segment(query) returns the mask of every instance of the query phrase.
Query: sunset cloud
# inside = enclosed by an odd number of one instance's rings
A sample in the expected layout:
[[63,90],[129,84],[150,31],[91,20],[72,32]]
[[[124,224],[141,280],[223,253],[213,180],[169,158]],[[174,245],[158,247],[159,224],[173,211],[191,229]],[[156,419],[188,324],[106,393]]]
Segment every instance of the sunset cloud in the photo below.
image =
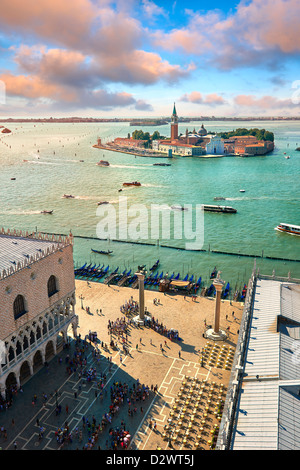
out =
[[154,44],[169,51],[181,50],[203,58],[211,66],[223,69],[229,69],[242,66],[256,65],[260,64],[273,66],[280,61],[283,54],[291,54],[300,53],[300,46],[298,21],[300,16],[300,2],[296,0],[253,0],[246,3],[242,1],[236,8],[236,12],[226,15],[220,11],[214,11],[203,13],[195,12],[187,9],[186,12],[189,16],[188,25],[181,28],[175,28],[170,31],[155,31],[152,36]]
[[225,104],[225,101],[223,97],[215,93],[207,94],[207,95],[203,97],[201,93],[197,91],[193,91],[193,92],[184,95],[180,97],[180,101],[184,101],[196,104],[204,104],[212,106]]
[[[177,0],[166,5],[156,0],[84,0],[29,0],[25,3],[20,0],[2,0],[0,14],[0,59],[2,79],[5,83],[7,96],[19,97],[27,101],[31,108],[47,99],[54,106],[76,106],[106,109],[114,106],[161,114],[160,109],[153,109],[153,102],[159,108],[167,98],[166,89],[170,94],[170,101],[179,96],[185,112],[189,112],[190,104],[214,108],[214,114],[219,106],[222,113],[230,111],[230,107],[245,109],[270,109],[278,110],[281,105],[290,110],[294,109],[287,99],[270,97],[272,85],[274,92],[287,96],[289,83],[297,79],[296,73],[300,52],[300,42],[298,32],[298,20],[300,16],[300,0],[242,0],[237,4],[228,5],[223,8],[219,2],[212,8],[193,0],[187,4],[182,0]],[[240,93],[234,98],[231,86]],[[251,95],[252,90],[257,90],[257,96]],[[198,89],[205,90],[206,94],[201,94]]]
[[293,99],[281,99],[271,96],[267,95],[260,97],[256,97],[252,95],[245,95],[237,95],[234,99],[235,104],[239,106],[246,107],[255,108],[264,110],[265,109],[269,110],[290,107],[294,107],[298,105],[291,100]]

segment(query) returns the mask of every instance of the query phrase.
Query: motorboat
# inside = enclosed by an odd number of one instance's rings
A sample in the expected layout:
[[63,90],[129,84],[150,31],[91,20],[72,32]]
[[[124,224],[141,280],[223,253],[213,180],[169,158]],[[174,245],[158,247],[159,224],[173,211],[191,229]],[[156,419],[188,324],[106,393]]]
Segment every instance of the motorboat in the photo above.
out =
[[101,160],[97,163],[95,164],[98,166],[106,167],[111,165],[110,164],[109,162],[104,160]]
[[123,186],[141,186],[141,183],[136,181],[135,182],[125,183],[123,183]]
[[169,163],[154,163],[153,166],[171,166],[171,164]]
[[237,210],[229,206],[210,205],[202,205],[202,210],[211,212],[228,213],[236,213],[237,211]]
[[188,210],[188,209],[182,206],[173,205],[172,207],[171,205],[171,209],[176,210],[181,210],[179,211],[187,210]]
[[225,200],[225,197],[214,197],[214,200]]
[[284,223],[280,223],[276,228],[275,226],[275,230],[282,232],[288,233],[294,235],[300,235],[300,226]]
[[45,210],[41,211],[41,214],[52,214],[53,212],[53,210]]
[[109,202],[107,201],[101,201],[96,204],[98,205],[102,205],[109,204]]
[[285,156],[286,159],[290,159],[290,156],[288,155]]
[[75,198],[75,196],[70,194],[65,194],[61,197],[66,198]]
[[246,191],[243,189],[238,190],[243,193]]

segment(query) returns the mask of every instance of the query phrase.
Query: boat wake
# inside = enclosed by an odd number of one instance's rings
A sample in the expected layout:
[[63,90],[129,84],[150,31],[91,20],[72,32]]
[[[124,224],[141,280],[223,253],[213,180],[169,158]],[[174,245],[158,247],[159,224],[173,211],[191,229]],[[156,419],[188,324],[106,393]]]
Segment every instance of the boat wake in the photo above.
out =
[[[145,167],[147,167],[147,165],[124,165],[114,164],[110,164],[110,167],[115,168],[120,168],[137,169],[141,169]],[[149,165],[149,169],[150,167],[152,165]]]
[[147,183],[142,183],[142,186],[145,187],[161,188],[165,187],[167,186],[162,185]]
[[24,160],[22,161],[28,163],[33,164],[48,165],[52,165],[57,166],[62,165],[61,163],[57,163],[42,161],[26,160]]
[[9,210],[5,211],[0,211],[0,214],[3,215],[33,215],[40,214],[41,212],[41,210]]

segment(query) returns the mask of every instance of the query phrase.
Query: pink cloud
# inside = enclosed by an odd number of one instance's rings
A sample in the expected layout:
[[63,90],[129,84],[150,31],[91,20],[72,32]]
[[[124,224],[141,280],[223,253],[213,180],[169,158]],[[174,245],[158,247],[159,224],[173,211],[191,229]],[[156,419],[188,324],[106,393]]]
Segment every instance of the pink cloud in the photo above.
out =
[[281,59],[279,54],[291,54],[300,52],[299,30],[300,4],[299,0],[252,0],[248,2],[241,1],[234,12],[227,15],[219,11],[213,11],[203,14],[186,10],[189,15],[189,21],[187,26],[166,32],[162,31],[155,32],[152,36],[154,44],[164,49],[171,51],[180,50],[200,56],[209,61],[210,64],[218,68],[228,69],[238,66],[263,64],[268,63],[273,64]]
[[15,31],[17,29],[19,34],[24,32],[34,34],[45,39],[62,42],[71,46],[78,44],[85,36],[89,36],[90,27],[95,17],[95,7],[90,0],[72,0],[72,5],[68,2],[57,0],[45,0],[41,1],[29,0],[25,2],[21,0],[1,0],[0,23],[4,31],[10,31],[12,27]]
[[266,95],[258,98],[252,95],[237,95],[234,99],[235,104],[239,106],[254,108],[267,109],[277,109],[275,108],[281,109],[285,107],[291,107],[295,106],[291,99],[280,99],[272,96]]
[[179,100],[184,101],[196,104],[204,104],[212,106],[225,104],[225,101],[222,96],[219,95],[215,93],[207,94],[204,98],[201,93],[197,91],[192,91],[192,92],[188,94],[184,94]]
[[33,99],[40,98],[48,98],[57,100],[72,101],[76,98],[76,95],[66,88],[59,86],[34,75],[29,76],[21,75],[14,75],[10,73],[5,73],[0,75],[0,78],[5,85],[7,94]]

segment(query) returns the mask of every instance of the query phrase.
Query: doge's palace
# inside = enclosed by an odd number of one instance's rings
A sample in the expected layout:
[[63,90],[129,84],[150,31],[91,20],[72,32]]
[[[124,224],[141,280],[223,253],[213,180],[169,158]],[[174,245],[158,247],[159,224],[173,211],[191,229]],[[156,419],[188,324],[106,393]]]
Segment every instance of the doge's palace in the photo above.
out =
[[67,332],[70,326],[73,330],[73,337],[77,336],[78,317],[75,313],[75,285],[73,255],[73,235],[62,236],[1,229],[0,234],[0,392],[3,399],[12,387],[20,387],[60,350],[67,341]]

